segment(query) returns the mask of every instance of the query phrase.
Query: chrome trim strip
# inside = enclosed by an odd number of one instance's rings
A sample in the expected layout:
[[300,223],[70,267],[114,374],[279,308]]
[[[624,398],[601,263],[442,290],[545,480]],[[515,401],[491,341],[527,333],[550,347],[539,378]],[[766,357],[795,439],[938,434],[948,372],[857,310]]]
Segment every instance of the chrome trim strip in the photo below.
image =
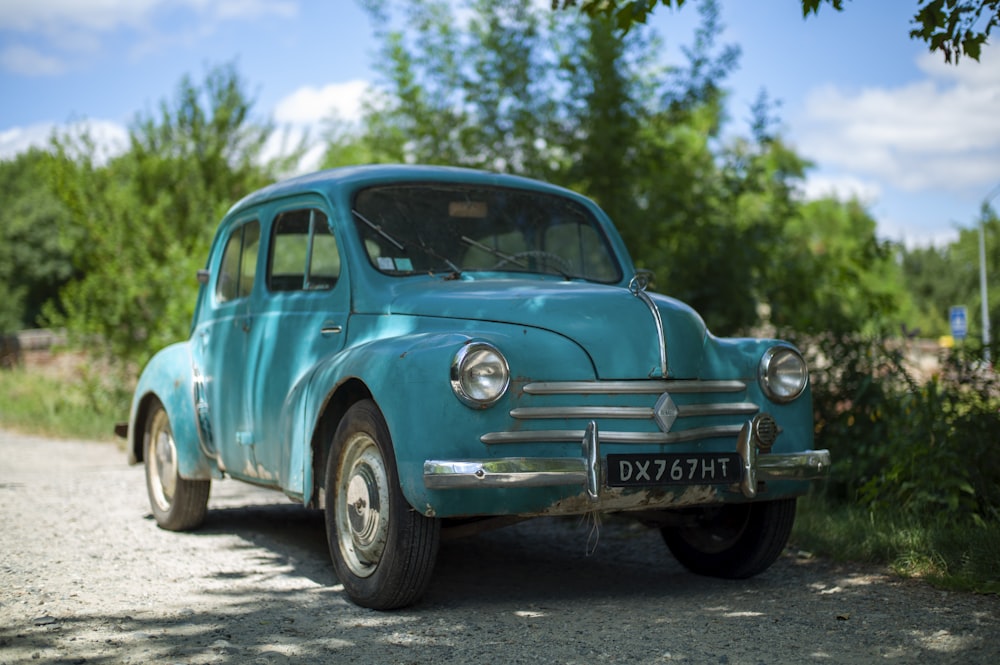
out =
[[597,418],[612,419],[651,419],[655,413],[652,407],[605,407],[593,406],[591,407],[520,407],[512,409],[508,414],[515,419],[556,419],[560,418],[577,419],[593,419]]
[[678,405],[678,417],[716,416],[719,415],[751,415],[756,414],[759,410],[759,405],[749,402],[743,402],[739,403],[716,403],[685,405]]
[[589,483],[586,462],[583,458],[501,458],[478,460],[427,460],[424,464],[424,482],[427,489],[449,489],[479,487],[542,487],[568,485],[582,485]]
[[659,356],[660,376],[664,378],[668,377],[667,352],[667,347],[665,333],[661,314],[656,304],[645,290],[639,289],[632,293],[644,302],[651,311],[654,321],[659,348]]
[[[597,418],[614,419],[650,419],[654,417],[654,409],[645,407],[613,407],[585,406],[583,407],[520,407],[510,410],[510,416],[516,419],[593,419]],[[756,404],[748,402],[730,403],[677,405],[678,417],[714,416],[723,415],[752,415],[757,413],[759,408]]]
[[[592,476],[586,458],[526,458],[520,457],[476,460],[427,460],[424,464],[424,484],[429,489],[500,488],[577,485],[589,488]],[[784,454],[761,454],[756,457],[756,476],[758,480],[821,480],[830,473],[830,454],[828,450],[806,450]]]
[[795,453],[758,455],[757,460],[757,474],[759,479],[766,480],[810,480],[823,478],[828,475],[831,467],[831,457],[828,450],[808,450]]
[[[608,443],[659,444],[672,444],[707,438],[734,437],[738,435],[742,425],[721,425],[686,430],[668,433],[658,432],[638,432],[604,431],[600,434],[601,442]],[[485,444],[550,443],[565,442],[579,442],[585,435],[585,430],[520,430],[516,431],[492,432],[480,436],[481,442]]]
[[536,395],[579,394],[599,394],[603,395],[620,394],[660,394],[664,392],[690,394],[729,392],[740,392],[746,389],[746,383],[739,380],[643,380],[639,381],[625,380],[615,380],[611,381],[582,381],[534,382],[524,385],[522,391],[527,394]]

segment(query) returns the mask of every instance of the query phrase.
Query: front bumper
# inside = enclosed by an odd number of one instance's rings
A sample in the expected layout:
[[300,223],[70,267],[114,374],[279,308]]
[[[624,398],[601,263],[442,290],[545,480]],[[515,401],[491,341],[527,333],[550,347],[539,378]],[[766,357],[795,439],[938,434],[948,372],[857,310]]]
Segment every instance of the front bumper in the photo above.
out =
[[[600,436],[596,422],[590,420],[582,440],[582,455],[578,457],[540,458],[511,457],[505,458],[450,460],[426,460],[423,469],[424,484],[428,489],[437,490],[481,488],[513,488],[575,486],[584,486],[591,501],[599,502],[604,485],[604,471],[600,448]],[[825,479],[829,474],[831,461],[829,450],[809,450],[790,453],[761,452],[768,449],[770,442],[761,441],[753,421],[748,421],[741,429],[736,441],[736,450],[742,466],[738,490],[745,497],[751,499],[757,496],[758,482],[777,480],[791,480],[808,481]]]

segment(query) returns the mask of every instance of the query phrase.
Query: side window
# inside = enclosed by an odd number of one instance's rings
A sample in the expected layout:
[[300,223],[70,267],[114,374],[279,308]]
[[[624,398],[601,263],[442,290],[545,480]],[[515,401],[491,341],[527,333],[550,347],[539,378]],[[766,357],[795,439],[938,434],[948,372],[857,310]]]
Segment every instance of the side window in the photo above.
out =
[[273,291],[329,290],[334,286],[340,274],[340,259],[336,241],[329,228],[326,215],[318,209],[303,209],[281,213],[274,223],[267,279],[268,288]]
[[234,230],[227,241],[222,260],[220,272],[216,287],[217,302],[222,303],[249,296],[252,291],[255,275],[257,257],[259,248],[260,232],[259,223],[255,220]]

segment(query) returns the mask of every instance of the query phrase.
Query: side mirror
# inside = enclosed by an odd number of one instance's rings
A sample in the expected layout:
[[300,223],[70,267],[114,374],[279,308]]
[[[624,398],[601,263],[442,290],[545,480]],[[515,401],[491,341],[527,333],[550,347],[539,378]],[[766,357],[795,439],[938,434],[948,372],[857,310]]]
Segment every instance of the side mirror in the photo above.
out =
[[199,269],[196,274],[197,279],[198,283],[204,285],[208,283],[210,274],[207,269]]

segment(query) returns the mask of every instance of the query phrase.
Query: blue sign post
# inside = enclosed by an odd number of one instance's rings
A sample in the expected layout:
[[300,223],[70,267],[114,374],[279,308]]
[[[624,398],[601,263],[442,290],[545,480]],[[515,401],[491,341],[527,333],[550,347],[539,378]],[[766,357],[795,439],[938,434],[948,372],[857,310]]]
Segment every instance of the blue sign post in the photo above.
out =
[[967,308],[964,306],[952,306],[949,313],[950,325],[953,339],[960,341],[964,340],[967,335],[968,328],[967,323]]

